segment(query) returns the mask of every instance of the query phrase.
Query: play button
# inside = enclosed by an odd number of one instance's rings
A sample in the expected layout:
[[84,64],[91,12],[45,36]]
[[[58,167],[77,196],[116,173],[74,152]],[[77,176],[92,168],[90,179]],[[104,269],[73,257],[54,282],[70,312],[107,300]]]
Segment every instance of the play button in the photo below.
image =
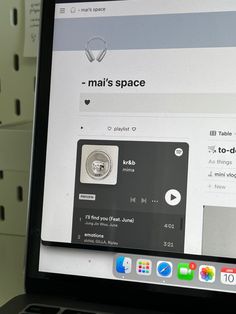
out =
[[174,189],[170,189],[172,190],[168,190],[165,195],[165,200],[168,205],[172,206],[176,206],[180,203],[181,199],[181,195],[180,192]]

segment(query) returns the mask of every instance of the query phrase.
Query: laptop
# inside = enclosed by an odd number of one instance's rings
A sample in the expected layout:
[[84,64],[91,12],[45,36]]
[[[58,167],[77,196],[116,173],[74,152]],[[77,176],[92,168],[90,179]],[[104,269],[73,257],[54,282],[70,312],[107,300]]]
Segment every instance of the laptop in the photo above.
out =
[[228,309],[235,303],[236,283],[236,145],[236,2],[228,0],[153,0],[95,1],[43,0],[40,51],[39,57],[29,207],[29,223],[25,281],[26,293],[13,299],[0,309],[0,314],[35,313],[188,313],[192,311],[216,310],[220,305]]

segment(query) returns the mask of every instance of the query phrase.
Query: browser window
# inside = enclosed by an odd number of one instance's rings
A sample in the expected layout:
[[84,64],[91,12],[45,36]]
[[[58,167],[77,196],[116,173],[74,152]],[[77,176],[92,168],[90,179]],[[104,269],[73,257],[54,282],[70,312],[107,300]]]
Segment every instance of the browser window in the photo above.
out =
[[[231,261],[235,258],[236,222],[236,158],[236,129],[235,125],[236,113],[236,72],[236,39],[235,35],[236,19],[236,4],[231,1],[180,1],[132,1],[56,4],[49,120],[40,259],[40,270],[53,272],[159,284],[164,284],[234,292],[236,267]],[[219,263],[219,258],[224,258],[225,262]],[[68,247],[58,247],[60,243]]]

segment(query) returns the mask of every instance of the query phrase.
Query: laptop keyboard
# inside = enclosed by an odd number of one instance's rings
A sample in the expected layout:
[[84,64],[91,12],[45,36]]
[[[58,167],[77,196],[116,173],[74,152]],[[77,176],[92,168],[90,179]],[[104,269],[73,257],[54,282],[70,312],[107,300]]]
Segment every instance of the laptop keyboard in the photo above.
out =
[[31,305],[18,314],[97,314],[94,312],[89,312],[80,310],[72,309],[67,309],[63,308],[46,306],[36,305]]

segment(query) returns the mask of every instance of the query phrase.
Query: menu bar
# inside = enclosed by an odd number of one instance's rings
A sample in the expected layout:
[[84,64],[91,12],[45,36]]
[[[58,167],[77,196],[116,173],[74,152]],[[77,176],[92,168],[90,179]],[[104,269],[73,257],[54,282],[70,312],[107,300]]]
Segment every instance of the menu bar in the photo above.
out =
[[170,14],[204,12],[211,12],[234,11],[236,10],[236,4],[235,0],[188,0],[190,1],[182,0],[172,0],[171,4],[165,0],[149,0],[147,1],[137,0],[135,1],[116,1],[76,3],[61,3],[56,5],[56,18],[69,18],[88,17],[111,16],[134,15]]

